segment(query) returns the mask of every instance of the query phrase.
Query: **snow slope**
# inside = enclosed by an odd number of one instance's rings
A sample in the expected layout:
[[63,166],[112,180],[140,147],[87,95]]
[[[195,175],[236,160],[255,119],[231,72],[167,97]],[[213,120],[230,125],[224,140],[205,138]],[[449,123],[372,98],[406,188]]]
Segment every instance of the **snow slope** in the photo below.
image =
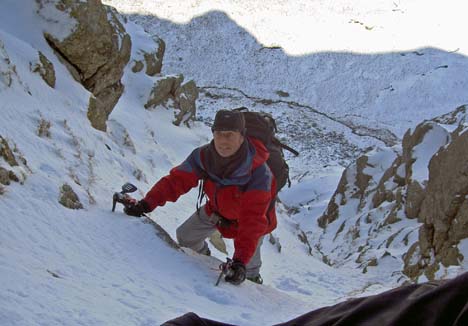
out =
[[[6,0],[0,6],[0,135],[6,139],[18,160],[22,157],[26,160],[15,168],[0,159],[0,166],[13,170],[23,182],[5,186],[0,199],[0,325],[156,325],[191,310],[201,316],[239,325],[266,325],[285,321],[305,312],[352,296],[379,292],[395,285],[377,277],[370,277],[348,268],[334,269],[322,263],[319,254],[299,240],[299,222],[289,217],[284,207],[279,207],[280,226],[274,233],[281,245],[281,252],[266,240],[263,248],[265,285],[259,286],[246,282],[237,288],[223,282],[216,288],[217,266],[226,256],[213,250],[215,259],[175,250],[159,239],[151,225],[117,212],[111,214],[111,196],[126,180],[135,183],[141,196],[174,165],[180,163],[194,147],[207,142],[210,136],[209,128],[199,120],[190,128],[172,126],[172,110],[161,107],[148,112],[143,107],[153,80],[127,69],[123,78],[125,93],[110,116],[106,134],[91,128],[86,116],[89,93],[71,77],[42,37],[43,20],[36,15],[36,2],[32,0],[15,1]],[[289,127],[301,122],[302,133],[292,134],[293,145],[300,147],[304,154],[291,162],[294,172],[294,187],[284,193],[285,201],[310,205],[311,221],[325,206],[335,187],[342,168],[364,147],[383,143],[374,136],[360,136],[342,123],[346,115],[353,116],[359,99],[354,94],[367,95],[367,88],[389,69],[397,69],[380,86],[399,81],[402,87],[381,102],[405,110],[405,100],[419,108],[412,116],[398,114],[378,122],[395,124],[396,135],[414,120],[433,115],[466,99],[464,75],[454,73],[466,65],[462,45],[457,53],[433,52],[450,57],[450,68],[436,69],[434,75],[443,74],[426,84],[416,83],[425,89],[419,100],[439,89],[452,89],[453,98],[438,101],[421,112],[417,97],[406,96],[411,88],[406,84],[415,76],[417,68],[408,72],[389,57],[408,60],[408,67],[414,67],[416,57],[428,58],[432,50],[420,57],[401,44],[404,54],[375,55],[384,48],[367,49],[367,38],[362,41],[363,48],[345,48],[349,53],[342,56],[330,44],[340,44],[339,40],[322,36],[322,48],[312,49],[313,42],[302,32],[293,37],[310,17],[296,18],[298,12],[314,12],[313,18],[321,17],[314,29],[323,30],[341,18],[342,12],[358,11],[360,18],[379,14],[377,9],[369,10],[369,1],[337,9],[319,1],[297,1],[293,7],[277,0],[265,9],[265,1],[111,2],[117,5],[130,6],[137,10],[156,4],[162,19],[144,24],[146,28],[154,26],[168,45],[164,67],[164,74],[183,73],[201,86],[231,87],[235,90],[206,89],[216,94],[228,93],[216,102],[205,93],[200,100],[200,119],[208,120],[220,104],[244,103],[267,109],[278,107],[259,103],[259,99],[282,99],[276,92],[282,90],[291,94],[275,113],[284,116],[285,135],[289,134]],[[150,215],[174,237],[176,227],[194,210],[197,193],[193,191],[176,203],[158,209]],[[220,41],[187,23],[212,25],[211,17],[217,17],[219,31],[239,34],[239,39],[226,38],[241,55],[236,59],[225,47],[213,48]],[[29,67],[38,60],[39,50],[54,63],[57,81],[53,90]],[[63,183],[71,184],[84,206],[83,211],[66,209],[58,203],[59,189]],[[347,90],[342,80],[363,74],[370,62],[376,61],[370,81],[356,90]],[[142,28],[129,21],[125,27],[131,35],[139,35],[133,49],[145,46]],[[50,137],[37,135],[41,121],[50,122]],[[336,63],[340,67],[347,62],[351,68],[349,75],[336,77]],[[340,28],[350,27],[362,36],[362,25],[341,21]],[[294,23],[279,33],[276,17]],[[200,41],[212,43],[210,53],[191,43]],[[306,124],[310,116],[324,119],[316,126]],[[285,50],[263,50],[258,48],[278,44]],[[320,71],[313,80],[307,72],[315,67]],[[428,62],[424,71],[446,62]],[[149,20],[144,16],[134,13],[136,20]],[[252,61],[255,66],[265,65],[264,69],[252,70]],[[390,2],[380,1],[380,5],[392,8]],[[235,7],[236,11],[226,10],[227,3]],[[309,201],[303,192],[313,191]],[[340,106],[347,114],[333,111]],[[256,58],[252,51],[265,53]],[[228,252],[232,254],[232,244],[228,242]],[[320,111],[311,113],[308,106]],[[323,93],[330,88],[339,91]],[[343,128],[344,135],[336,135]]]
[[[278,253],[275,246],[265,242],[265,286],[258,286],[247,282],[238,288],[224,283],[215,288],[219,260],[174,250],[158,238],[152,226],[138,219],[128,218],[120,212],[111,213],[111,195],[127,180],[139,186],[141,195],[174,165],[182,161],[194,147],[206,142],[209,137],[209,128],[198,122],[191,129],[171,125],[172,111],[162,108],[150,111],[143,109],[145,89],[150,90],[151,80],[126,71],[123,81],[126,86],[125,94],[111,115],[106,134],[91,128],[86,116],[87,99],[91,96],[82,86],[76,83],[45,42],[41,34],[43,21],[35,15],[35,1],[18,4],[12,1],[0,13],[1,85],[1,135],[8,143],[20,165],[12,168],[3,159],[0,166],[11,170],[19,176],[21,182],[3,187],[0,204],[0,275],[0,324],[5,325],[111,325],[131,325],[158,324],[188,311],[193,311],[206,317],[244,325],[272,324],[292,318],[317,306],[333,302],[364,283],[359,278],[351,279],[314,259],[306,259],[309,254],[288,229],[295,229],[295,223],[286,220],[284,230],[278,232],[282,245],[282,252]],[[167,205],[151,214],[174,235],[175,227],[193,212],[196,195],[193,191],[176,205]],[[55,66],[57,85],[54,90],[29,68],[38,60],[38,51],[44,53]],[[65,208],[58,203],[59,189],[64,182],[72,186],[85,208],[76,211]],[[39,136],[38,130],[42,120],[50,123],[49,136]],[[142,32],[139,27],[129,23],[126,27],[130,33]],[[334,279],[347,285],[337,291]],[[12,23],[11,17],[27,23],[20,26]],[[217,253],[219,259],[224,259],[224,255]]]

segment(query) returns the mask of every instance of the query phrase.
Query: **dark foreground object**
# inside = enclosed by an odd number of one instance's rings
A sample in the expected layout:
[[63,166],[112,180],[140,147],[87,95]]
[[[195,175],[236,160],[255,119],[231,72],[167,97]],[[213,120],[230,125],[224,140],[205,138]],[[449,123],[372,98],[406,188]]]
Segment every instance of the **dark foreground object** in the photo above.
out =
[[[468,325],[468,272],[451,280],[403,286],[377,295],[353,299],[328,307],[321,308],[310,312],[284,323],[273,325],[276,326],[295,326],[362,325],[374,326],[401,325],[419,325],[464,326]],[[193,313],[188,313],[182,316],[162,324],[162,326],[236,326],[201,318]]]

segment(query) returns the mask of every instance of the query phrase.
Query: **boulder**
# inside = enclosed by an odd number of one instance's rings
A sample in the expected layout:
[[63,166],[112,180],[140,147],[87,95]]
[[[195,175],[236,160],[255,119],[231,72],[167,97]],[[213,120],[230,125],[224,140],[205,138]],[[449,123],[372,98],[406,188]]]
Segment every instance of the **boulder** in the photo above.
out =
[[164,103],[170,98],[174,98],[176,90],[179,88],[182,83],[184,78],[183,75],[169,75],[165,76],[159,75],[157,77],[146,104],[143,106],[147,109],[151,108]]
[[6,139],[1,136],[0,137],[0,157],[4,157],[2,158],[11,166],[17,166],[19,165]]
[[165,44],[163,40],[159,38],[155,37],[154,39],[157,46],[155,52],[143,52],[146,68],[145,73],[150,76],[154,76],[159,73],[161,73],[163,58],[165,50]]
[[63,184],[61,188],[60,189],[60,194],[59,203],[63,205],[65,207],[72,209],[81,209],[84,207],[83,206],[80,201],[79,198],[73,190],[71,186],[67,184]]
[[7,185],[11,184],[10,183],[10,175],[8,170],[2,167],[0,167],[0,184]]
[[13,171],[5,169],[6,168],[0,167],[0,183],[4,185],[9,185],[10,183],[10,181],[19,182],[20,182],[20,180],[16,174]]
[[13,78],[13,76],[15,73],[15,66],[12,64],[8,54],[5,48],[3,41],[0,38],[0,86],[4,85],[3,86],[2,88],[6,87],[7,88],[11,86]]
[[[93,94],[95,101],[90,101],[90,110],[95,111],[88,115],[94,128],[105,131],[107,118],[123,92],[124,88],[120,80],[125,66],[128,62],[130,57],[131,43],[130,37],[119,20],[117,12],[113,8],[102,5],[100,0],[79,1],[65,0],[37,0],[39,4],[38,14],[47,22],[44,35],[49,44],[64,61],[68,62],[68,67],[73,67],[71,74],[78,73],[81,83]],[[58,11],[62,19],[54,21],[53,16]],[[63,30],[68,28],[69,35],[63,35]],[[59,30],[60,24],[65,26]],[[64,18],[67,23],[62,23]]]
[[141,61],[134,60],[133,64],[132,65],[132,71],[135,73],[137,73],[143,70],[144,66],[144,63]]
[[54,67],[53,65],[42,52],[39,51],[39,60],[36,64],[31,64],[32,71],[36,73],[39,73],[43,80],[52,88],[54,88],[56,80]]
[[183,84],[184,79],[183,75],[170,75],[164,76],[159,74],[155,76],[155,82],[152,88],[144,108],[149,109],[168,102],[171,99],[174,105],[174,118],[173,123],[178,126],[182,123],[186,124],[191,120],[195,120],[196,108],[196,101],[199,95],[198,89],[194,81],[191,80]]
[[153,49],[146,48],[137,50],[136,53],[135,58],[132,59],[132,71],[135,73],[141,72],[146,66],[145,73],[149,76],[155,76],[160,73],[161,73],[164,53],[165,53],[165,42],[157,36],[153,36],[154,45]]
[[50,127],[51,129],[51,122],[41,118],[39,121],[39,123],[37,131],[37,135],[40,137],[51,138]]
[[176,89],[175,96],[176,110],[174,124],[178,126],[181,123],[188,123],[188,121],[195,119],[196,111],[196,101],[199,95],[198,89],[194,81],[192,80],[183,84]]

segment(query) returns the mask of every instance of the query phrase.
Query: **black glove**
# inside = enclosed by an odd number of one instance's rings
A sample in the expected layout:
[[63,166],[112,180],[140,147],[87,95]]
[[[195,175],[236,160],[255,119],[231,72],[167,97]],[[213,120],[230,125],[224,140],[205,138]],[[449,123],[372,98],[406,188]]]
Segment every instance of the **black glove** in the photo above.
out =
[[237,260],[235,260],[227,266],[226,276],[225,277],[225,281],[237,285],[241,284],[246,278],[246,269],[245,265],[241,262]]
[[124,211],[127,215],[139,217],[143,216],[144,213],[150,212],[149,206],[144,200],[140,200],[135,204],[129,205],[124,208]]

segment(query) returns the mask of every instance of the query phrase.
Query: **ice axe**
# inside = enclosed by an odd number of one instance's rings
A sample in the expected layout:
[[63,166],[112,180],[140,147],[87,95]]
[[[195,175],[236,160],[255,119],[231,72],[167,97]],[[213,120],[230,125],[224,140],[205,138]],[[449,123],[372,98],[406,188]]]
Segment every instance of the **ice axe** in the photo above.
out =
[[113,196],[113,201],[112,212],[114,212],[115,211],[116,203],[121,203],[126,207],[136,204],[137,200],[133,198],[127,193],[132,193],[136,191],[137,187],[136,186],[132,184],[127,182],[122,187],[122,188],[121,192],[115,192]]
[[233,261],[232,259],[228,258],[227,259],[226,263],[221,263],[219,266],[220,273],[216,283],[215,282],[215,286],[218,286],[223,276],[227,277],[231,277],[233,276],[233,272],[231,268]]

